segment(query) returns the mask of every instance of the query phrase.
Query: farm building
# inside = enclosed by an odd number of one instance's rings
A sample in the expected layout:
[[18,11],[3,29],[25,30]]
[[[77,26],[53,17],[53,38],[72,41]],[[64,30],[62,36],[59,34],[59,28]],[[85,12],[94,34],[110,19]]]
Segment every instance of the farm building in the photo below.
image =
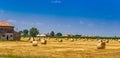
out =
[[39,37],[40,36],[46,36],[46,34],[38,34],[37,36]]
[[6,22],[2,21],[0,21],[0,40],[20,40],[20,33],[19,33],[15,31],[14,30],[14,26]]
[[71,37],[75,35],[71,34],[66,34],[63,36],[66,36]]

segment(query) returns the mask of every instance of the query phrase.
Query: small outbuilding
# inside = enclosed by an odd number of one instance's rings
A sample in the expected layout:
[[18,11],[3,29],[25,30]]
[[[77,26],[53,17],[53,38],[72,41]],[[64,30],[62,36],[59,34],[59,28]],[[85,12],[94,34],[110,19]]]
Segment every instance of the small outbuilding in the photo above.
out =
[[14,30],[14,26],[6,22],[2,21],[0,21],[0,40],[20,40],[21,36],[19,35],[21,34],[15,31]]

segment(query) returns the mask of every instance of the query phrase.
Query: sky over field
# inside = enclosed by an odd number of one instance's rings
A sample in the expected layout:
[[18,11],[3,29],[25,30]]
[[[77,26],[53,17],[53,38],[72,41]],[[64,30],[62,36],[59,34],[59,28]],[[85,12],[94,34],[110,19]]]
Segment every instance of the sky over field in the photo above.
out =
[[70,33],[75,34],[88,35],[105,36],[120,36],[120,1],[118,0],[0,0],[0,21],[6,21],[14,25],[15,26],[15,30],[20,31],[18,30],[28,29],[32,27],[36,27],[39,29],[40,33],[47,33],[53,30],[53,31],[57,32],[61,32],[64,34]]

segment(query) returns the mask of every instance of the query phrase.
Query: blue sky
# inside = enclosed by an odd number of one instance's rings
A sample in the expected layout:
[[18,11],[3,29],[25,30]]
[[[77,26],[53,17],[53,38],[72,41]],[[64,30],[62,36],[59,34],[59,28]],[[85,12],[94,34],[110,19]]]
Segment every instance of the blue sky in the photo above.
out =
[[63,34],[70,33],[77,34],[88,35],[105,36],[120,36],[120,26],[119,28],[120,22],[120,1],[118,0],[0,0],[0,20],[2,21],[6,21],[14,25],[15,25],[15,30],[19,31],[20,30],[24,29],[28,29],[32,27],[36,27],[39,29],[40,33],[47,33],[53,30],[53,31],[58,32],[62,32]]

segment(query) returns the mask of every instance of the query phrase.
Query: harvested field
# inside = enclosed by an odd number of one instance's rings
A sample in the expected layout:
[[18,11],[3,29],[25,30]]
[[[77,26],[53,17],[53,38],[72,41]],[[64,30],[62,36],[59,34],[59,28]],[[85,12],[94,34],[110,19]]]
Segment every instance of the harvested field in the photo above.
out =
[[98,42],[97,40],[89,40],[87,41],[79,40],[72,42],[69,40],[67,40],[63,39],[63,42],[58,42],[57,40],[53,39],[45,39],[47,40],[47,44],[46,45],[42,45],[39,40],[38,42],[38,46],[32,46],[32,42],[31,44],[25,37],[23,41],[23,39],[20,41],[0,41],[0,58],[120,58],[120,43],[118,41],[114,40],[110,40],[109,43],[106,43],[106,48],[104,49],[97,49],[97,46],[96,46]]

